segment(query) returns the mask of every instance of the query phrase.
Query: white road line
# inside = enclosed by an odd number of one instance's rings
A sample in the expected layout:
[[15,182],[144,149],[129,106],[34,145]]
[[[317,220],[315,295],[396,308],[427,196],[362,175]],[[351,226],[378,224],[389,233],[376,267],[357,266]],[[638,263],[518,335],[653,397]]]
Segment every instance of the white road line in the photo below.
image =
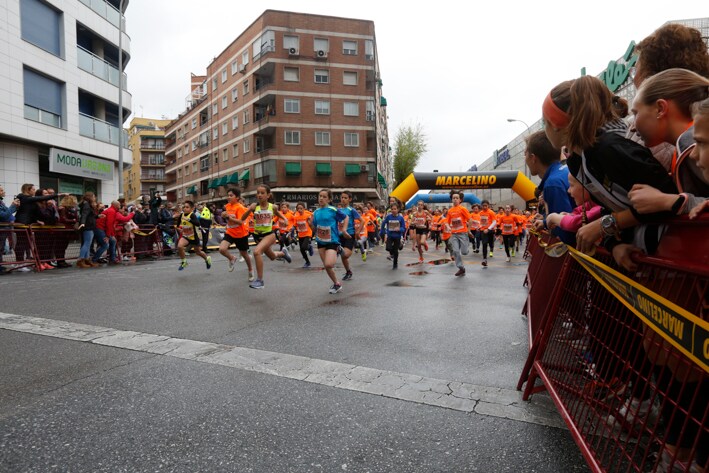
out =
[[0,329],[101,345],[219,365],[308,382],[433,406],[559,428],[565,428],[563,422],[549,399],[543,396],[535,396],[531,402],[523,402],[519,391],[483,386],[376,369],[287,354],[144,333],[0,312]]

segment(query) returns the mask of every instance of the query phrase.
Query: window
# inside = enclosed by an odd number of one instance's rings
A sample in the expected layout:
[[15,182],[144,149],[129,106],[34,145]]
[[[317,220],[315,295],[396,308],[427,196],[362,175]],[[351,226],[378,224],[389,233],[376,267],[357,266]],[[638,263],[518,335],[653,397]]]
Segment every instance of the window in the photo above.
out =
[[284,105],[285,113],[300,113],[300,100],[298,99],[285,99],[284,101]]
[[212,80],[212,91],[215,91],[217,88],[217,80],[216,78]]
[[283,35],[283,45],[284,49],[290,50],[292,47],[297,53],[299,50],[299,40],[298,36],[287,35]]
[[177,190],[177,195],[178,199],[181,199],[182,197],[182,190],[181,188]]
[[228,102],[228,98],[227,96],[223,96],[222,99],[222,109],[228,108],[227,107]]
[[286,130],[285,133],[285,144],[288,145],[300,145],[300,131],[290,130]]
[[227,78],[227,71],[225,68],[221,73],[221,82],[224,83],[226,82]]
[[184,153],[185,155],[189,154],[189,146],[187,143],[184,148]]
[[238,157],[239,149],[238,144],[234,144],[232,147],[232,154],[233,158],[234,158]]
[[214,160],[214,164],[217,165],[219,160],[219,156],[218,152],[214,152],[213,155]]
[[244,153],[248,153],[250,150],[250,143],[248,139],[245,139],[243,142],[243,151]]
[[228,149],[226,148],[222,150],[222,160],[224,161],[228,161],[229,157]]
[[252,56],[255,60],[262,55],[270,52],[275,51],[275,34],[273,30],[268,30],[263,33],[257,40],[252,43],[253,54]]
[[177,152],[177,159],[182,158],[183,154],[182,149],[178,149]]
[[366,120],[369,121],[374,121],[375,115],[374,105],[374,101],[370,100],[366,101]]
[[209,155],[203,156],[205,157],[200,158],[200,171],[205,171],[209,169]]
[[238,89],[235,87],[236,88],[232,89],[231,94],[232,98],[232,102],[236,102],[238,99]]
[[246,124],[250,122],[249,111],[247,110],[246,109],[243,113],[243,120],[242,120],[244,124]]
[[347,147],[358,147],[359,145],[359,134],[357,133],[344,133],[344,146]]
[[185,166],[184,170],[184,174],[187,175],[191,174],[190,173],[190,166],[188,165],[189,166]]
[[238,69],[238,64],[236,60],[234,60],[231,64],[231,74],[234,75],[237,73]]
[[316,100],[315,103],[315,114],[329,115],[330,113],[330,103],[331,102],[327,101]]
[[327,70],[317,70],[316,68],[315,73],[315,83],[320,83],[325,84],[329,83],[329,71]]
[[[62,128],[63,102],[64,84],[46,76],[37,73],[28,69],[23,69],[24,109],[24,118],[35,121],[58,128]],[[90,130],[87,136],[93,136],[93,130]]]
[[248,79],[243,82],[243,95],[247,95],[249,92],[249,83]]
[[191,126],[192,129],[195,129],[197,125],[197,119],[196,117],[192,119]]
[[214,127],[216,128],[213,128],[213,134],[212,132],[213,139],[217,139],[218,137],[218,128]]
[[225,135],[228,133],[228,124],[227,122],[223,122],[222,125],[222,134]]
[[346,85],[357,85],[357,72],[351,71],[344,71],[343,74],[343,84]]
[[236,130],[238,127],[238,115],[237,117],[236,115],[232,117],[232,130]]
[[284,67],[284,80],[287,81],[299,81],[299,68],[295,67]]
[[357,41],[345,40],[343,42],[343,54],[346,55],[357,55]]
[[358,116],[358,103],[356,102],[344,102],[344,115],[347,116]]
[[193,141],[192,144],[192,151],[195,151],[197,148],[197,141]]
[[330,132],[315,132],[315,142],[316,146],[330,146]]
[[178,179],[182,177],[182,171],[181,169],[177,169],[177,177]]
[[373,60],[374,58],[374,44],[372,40],[365,40],[365,59],[368,60]]
[[249,55],[248,50],[242,53],[242,64],[246,65],[249,61]]
[[212,107],[212,115],[216,115],[218,112],[218,104],[213,104]]
[[192,165],[192,173],[196,173],[197,172],[197,168],[198,164],[199,163],[195,162]]
[[21,0],[20,5],[21,27],[21,35],[22,39],[58,57],[63,57],[62,13],[56,10],[46,3],[39,0]]
[[314,41],[314,52],[323,51],[327,53],[329,50],[329,40],[325,38],[315,38]]

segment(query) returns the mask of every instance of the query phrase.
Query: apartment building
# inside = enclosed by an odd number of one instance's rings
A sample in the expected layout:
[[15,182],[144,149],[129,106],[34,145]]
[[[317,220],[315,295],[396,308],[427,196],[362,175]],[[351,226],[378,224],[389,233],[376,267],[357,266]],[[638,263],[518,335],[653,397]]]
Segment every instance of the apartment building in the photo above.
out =
[[186,99],[186,110],[166,128],[166,172],[168,200],[224,201],[227,187],[238,186],[248,201],[254,201],[257,184],[268,184],[277,200],[302,201],[315,206],[320,188],[354,191],[356,201],[384,200],[393,175],[387,128],[386,105],[377,57],[374,25],[371,21],[267,10],[208,65],[206,75],[192,75],[190,93]]
[[161,120],[148,118],[136,117],[130,121],[129,136],[129,147],[132,152],[132,167],[124,172],[124,195],[126,202],[131,203],[141,200],[141,196],[151,195],[155,192],[165,193],[165,127],[170,124],[170,120]]
[[[124,68],[130,57],[130,39],[125,33],[125,18],[119,10],[119,0],[15,0],[0,3],[0,17],[6,24],[0,30],[0,62],[2,69],[0,80],[0,179],[9,196],[18,194],[23,183],[79,195],[87,191],[94,191],[100,200],[108,201],[118,196],[119,133],[123,131],[119,121],[118,104],[122,101],[124,118],[130,115],[131,96],[127,91],[127,78],[119,68],[119,44]],[[128,166],[131,162],[131,155],[127,148],[127,137],[123,134],[123,160]]]

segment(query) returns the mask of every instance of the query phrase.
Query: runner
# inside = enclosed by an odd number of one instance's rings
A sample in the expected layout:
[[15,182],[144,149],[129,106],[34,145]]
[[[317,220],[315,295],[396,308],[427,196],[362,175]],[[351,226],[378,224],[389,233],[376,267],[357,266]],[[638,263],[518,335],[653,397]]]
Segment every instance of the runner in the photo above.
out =
[[361,252],[362,261],[366,263],[367,257],[367,253],[373,251],[370,249],[368,249],[368,239],[367,224],[371,218],[364,210],[363,206],[359,205],[357,209],[360,214],[359,231],[359,239],[357,244]]
[[311,243],[312,235],[312,229],[308,223],[313,214],[306,209],[305,203],[299,202],[296,206],[296,211],[293,216],[298,237],[300,251],[305,261],[303,268],[310,268],[311,264],[308,256],[313,256],[313,248]]
[[340,199],[342,207],[342,211],[348,218],[348,224],[345,233],[341,233],[340,243],[342,247],[341,259],[346,272],[342,278],[343,281],[352,279],[353,275],[349,262],[351,256],[354,248],[356,238],[359,228],[355,228],[356,221],[360,219],[360,214],[354,209],[350,205],[353,196],[352,192],[346,190],[341,193]]
[[437,251],[441,243],[441,222],[442,218],[440,209],[436,208],[433,213],[431,220],[430,228],[431,238],[435,244],[435,248]]
[[226,220],[226,227],[224,237],[219,247],[219,253],[229,260],[228,271],[233,272],[237,258],[229,252],[230,245],[234,244],[247,265],[248,269],[248,279],[251,283],[254,279],[254,274],[251,259],[248,253],[249,245],[249,233],[247,224],[242,218],[247,210],[240,202],[241,193],[239,189],[234,188],[227,191],[227,195],[228,203],[225,205],[223,215]]
[[271,197],[270,187],[264,184],[260,184],[257,188],[257,202],[250,205],[242,220],[253,214],[254,220],[254,240],[257,245],[253,252],[254,260],[256,264],[257,279],[250,283],[249,287],[256,289],[262,289],[265,287],[263,279],[263,263],[262,254],[264,254],[272,261],[278,258],[282,258],[290,264],[292,260],[288,250],[284,247],[282,251],[274,252],[271,247],[276,243],[276,237],[273,231],[273,217],[285,218],[269,200]]
[[288,202],[282,201],[279,209],[281,213],[285,218],[278,219],[279,239],[279,243],[281,251],[285,247],[292,249],[295,222],[293,216],[293,212],[291,211]]
[[211,269],[211,258],[204,253],[200,245],[199,231],[200,227],[199,217],[195,213],[194,201],[188,200],[183,203],[183,212],[179,217],[181,233],[177,248],[181,262],[178,270],[182,272],[188,265],[185,252],[185,247],[192,247],[197,255],[204,259],[206,264],[207,269]]
[[483,200],[481,203],[482,209],[480,213],[480,228],[482,240],[482,250],[483,260],[482,264],[485,268],[487,266],[488,248],[489,245],[489,257],[493,258],[494,242],[494,231],[496,224],[495,214],[489,207],[489,201]]
[[504,242],[504,247],[507,257],[505,262],[511,262],[510,249],[514,252],[515,231],[517,227],[518,220],[515,215],[511,213],[511,208],[508,204],[504,209],[504,214],[499,218],[501,234]]
[[392,269],[395,270],[398,268],[398,257],[401,244],[402,235],[406,233],[406,222],[403,216],[399,214],[399,203],[392,203],[390,206],[390,213],[386,215],[381,224],[380,231],[380,235],[383,239],[386,235],[386,250],[390,253],[393,264]]
[[480,219],[480,206],[477,204],[473,204],[471,211],[471,219],[473,224],[471,230],[473,236],[471,240],[473,247],[473,253],[479,253],[481,244],[481,233],[480,228],[481,224]]
[[428,245],[426,241],[429,230],[429,225],[431,221],[431,214],[429,213],[425,204],[421,199],[417,203],[417,209],[412,213],[414,236],[414,242],[415,248],[418,248],[419,256],[419,263],[424,263],[423,252],[424,246],[427,252],[428,250]]
[[374,205],[372,201],[367,202],[368,211],[370,218],[369,226],[367,227],[370,247],[374,247],[378,244],[377,237],[378,226],[377,225],[379,216]]
[[464,193],[453,189],[450,194],[453,205],[448,211],[447,216],[447,222],[451,228],[450,248],[458,270],[454,276],[464,276],[466,272],[462,259],[462,255],[468,255],[468,238],[470,225],[472,227],[472,222],[469,211],[461,203],[464,198]]
[[333,284],[329,290],[329,294],[336,294],[342,289],[342,285],[337,279],[334,269],[338,254],[341,250],[340,241],[340,234],[347,238],[353,238],[347,231],[349,220],[346,214],[341,210],[331,205],[332,197],[332,191],[328,189],[324,189],[319,192],[318,197],[319,208],[315,210],[311,219],[311,225],[316,231],[316,240],[318,244],[318,251],[328,276],[332,280]]

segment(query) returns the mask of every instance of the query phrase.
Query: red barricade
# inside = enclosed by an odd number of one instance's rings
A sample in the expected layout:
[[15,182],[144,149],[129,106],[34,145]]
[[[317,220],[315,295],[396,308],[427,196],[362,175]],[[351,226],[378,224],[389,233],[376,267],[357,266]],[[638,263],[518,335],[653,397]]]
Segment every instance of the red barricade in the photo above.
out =
[[[63,226],[40,226],[32,224],[30,227],[39,262],[46,264],[52,262],[69,264],[69,262],[79,259],[80,250],[80,236],[77,230]],[[43,271],[42,263],[38,268]]]
[[117,239],[117,250],[120,258],[125,256],[131,259],[138,257],[152,257],[156,258],[163,255],[163,249],[162,230],[158,227],[151,225],[142,225],[130,232],[123,232]]
[[[34,239],[30,227],[25,225],[0,224],[0,267],[4,271],[8,272],[25,268],[34,268],[38,266],[37,252],[34,245]],[[6,249],[9,251],[5,254]]]

